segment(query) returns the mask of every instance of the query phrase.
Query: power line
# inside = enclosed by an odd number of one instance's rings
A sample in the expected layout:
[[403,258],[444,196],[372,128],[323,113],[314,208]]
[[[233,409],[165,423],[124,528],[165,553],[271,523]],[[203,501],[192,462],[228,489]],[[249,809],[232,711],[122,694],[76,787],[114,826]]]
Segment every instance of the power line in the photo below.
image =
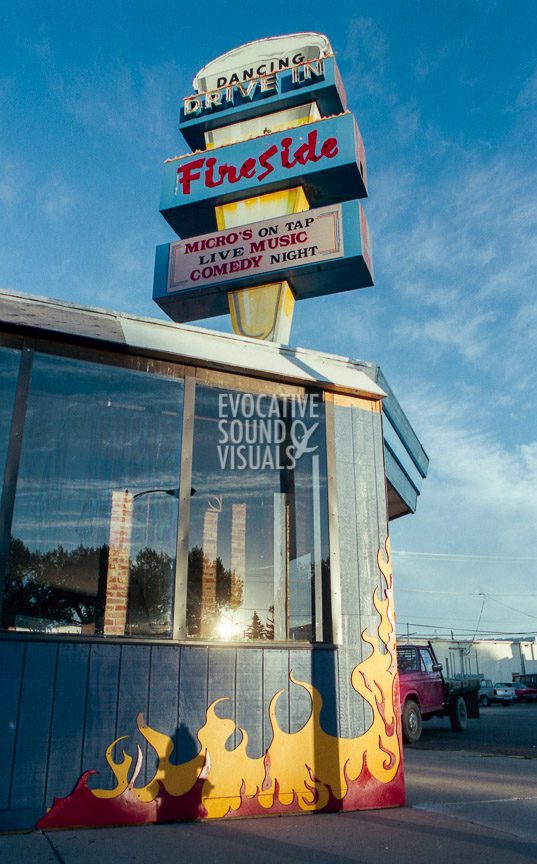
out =
[[[427,589],[407,587],[401,587],[396,585],[395,589],[397,593],[418,593],[453,596],[483,596],[484,592],[480,591],[473,592],[465,591],[445,591],[433,589]],[[537,597],[537,593],[532,593],[520,591],[507,593],[491,593],[487,592],[486,596],[490,599],[498,597],[518,597],[523,596],[524,598],[533,597]]]
[[[474,626],[474,617],[458,617],[450,616],[445,618],[446,624],[442,625],[437,622],[431,626],[445,627],[446,629],[450,629],[455,625],[460,628],[467,627],[470,633]],[[506,626],[506,618],[501,618],[497,619],[491,618],[489,613],[486,619],[490,630]],[[418,626],[429,626],[431,615],[420,615],[412,611],[413,619],[420,619],[423,623]],[[483,622],[482,627],[486,626]],[[399,622],[399,615],[397,618]],[[510,621],[513,619],[507,619]]]
[[397,628],[404,626],[407,627],[417,627],[422,629],[435,630],[443,630],[450,633],[455,629],[458,633],[465,633],[485,635],[520,636],[537,636],[537,631],[526,630],[524,631],[506,631],[493,629],[483,630],[475,630],[472,628],[464,628],[462,627],[454,628],[448,625],[428,624],[422,624],[415,622],[407,622],[397,620]]
[[437,591],[428,589],[396,589],[396,593],[400,590],[404,593],[428,593],[438,595],[477,597],[483,597],[483,604],[480,615],[482,614],[485,601],[487,599],[495,603],[501,607],[533,619],[537,621],[537,615],[529,613],[528,612],[517,608],[496,599],[497,597],[510,596],[522,597],[524,598],[537,596],[533,593],[532,595],[521,592],[514,594],[491,594],[487,592],[451,592]]
[[483,600],[476,627],[474,633],[472,642],[474,640],[476,635],[479,631],[478,629],[480,624],[485,605],[487,597],[483,595]]
[[484,554],[454,553],[432,552],[425,552],[406,550],[392,550],[393,556],[422,558],[434,560],[477,560],[507,562],[537,562],[537,556],[507,556]]
[[494,599],[494,595],[490,595],[485,595],[485,597],[500,606],[530,618],[537,620],[537,616],[526,612]]

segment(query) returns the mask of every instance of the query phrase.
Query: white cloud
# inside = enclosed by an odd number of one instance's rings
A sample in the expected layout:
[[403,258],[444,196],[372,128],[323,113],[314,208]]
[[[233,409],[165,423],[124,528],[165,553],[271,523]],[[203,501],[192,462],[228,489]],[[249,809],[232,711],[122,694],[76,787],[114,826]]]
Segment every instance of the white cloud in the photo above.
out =
[[537,209],[534,191],[537,185],[537,171],[509,152],[476,162],[474,153],[458,156],[434,183],[429,180],[430,172],[406,171],[400,175],[392,167],[381,176],[368,208],[375,244],[376,271],[379,281],[392,283],[402,301],[391,322],[398,335],[415,343],[426,353],[451,350],[467,362],[489,362],[490,352],[500,352],[509,339],[509,360],[514,374],[522,375],[528,357],[530,326],[524,331],[524,321],[534,322],[535,312],[534,290],[537,279]]
[[525,109],[532,108],[537,106],[537,68],[534,73],[526,80],[516,100],[515,107],[519,109]]
[[389,54],[389,48],[382,31],[378,28],[373,19],[367,18],[359,18],[351,21],[347,31],[347,39],[343,49],[337,53],[345,67],[345,85],[348,92],[378,97],[386,94],[386,86],[382,81],[388,64]]
[[52,178],[38,189],[36,193],[36,198],[37,206],[41,213],[48,219],[53,222],[58,221],[69,215],[72,211],[76,202],[76,197],[74,192],[64,181],[59,178]]
[[7,156],[8,157],[0,158],[0,203],[9,206],[16,204],[22,199],[24,187],[27,177],[27,173],[23,166],[18,159]]
[[114,138],[124,146],[132,147],[140,161],[142,149],[150,149],[152,158],[162,159],[171,154],[165,152],[166,142],[179,139],[175,129],[179,116],[180,98],[185,88],[185,76],[179,65],[169,62],[161,65],[133,67],[119,64],[111,68],[95,68],[92,73],[70,70],[68,74],[49,73],[49,85],[61,102],[66,111],[75,117],[83,126],[101,136],[106,135]]
[[[476,623],[482,599],[474,595],[481,591],[490,595],[513,593],[506,601],[526,614],[517,614],[488,603],[480,627],[494,629],[537,630],[537,599],[528,597],[535,590],[537,571],[537,439],[520,445],[510,446],[500,443],[493,428],[485,432],[481,407],[471,399],[455,401],[432,390],[422,390],[405,395],[405,406],[411,415],[419,417],[420,431],[431,459],[430,474],[425,483],[417,515],[392,524],[392,540],[395,551],[446,553],[446,560],[395,555],[397,584],[401,589],[396,605],[399,620],[443,625],[455,629]],[[440,591],[439,597],[421,594],[425,591]],[[441,596],[444,592],[453,592],[453,597]],[[529,615],[536,616],[532,625]]]
[[113,275],[115,276],[139,274],[144,275],[146,272],[146,265],[150,252],[150,245],[145,234],[140,233],[135,236],[119,237],[117,242],[108,257],[113,269]]
[[420,409],[421,421],[430,452],[435,454],[431,475],[434,482],[438,483],[441,496],[447,493],[459,502],[458,509],[470,511],[474,522],[479,520],[482,538],[483,525],[481,521],[485,516],[490,530],[491,522],[495,523],[496,538],[503,543],[510,537],[512,545],[518,549],[532,549],[537,523],[537,441],[509,449],[496,440],[493,434],[488,434],[472,426],[471,405],[467,405],[466,424],[461,420],[455,421],[449,417],[449,408],[443,400],[437,398],[436,403],[430,397]]
[[420,113],[416,105],[400,105],[394,110],[393,125],[393,133],[398,141],[402,144],[406,144],[415,140],[420,127],[421,118]]
[[466,315],[464,308],[455,307],[453,312],[435,317],[430,312],[422,322],[405,320],[395,327],[395,332],[403,339],[411,341],[425,340],[426,342],[433,343],[436,349],[441,351],[456,350],[468,361],[473,361],[485,355],[489,347],[489,341],[487,335],[487,325],[496,319],[494,313],[481,312],[470,317]]

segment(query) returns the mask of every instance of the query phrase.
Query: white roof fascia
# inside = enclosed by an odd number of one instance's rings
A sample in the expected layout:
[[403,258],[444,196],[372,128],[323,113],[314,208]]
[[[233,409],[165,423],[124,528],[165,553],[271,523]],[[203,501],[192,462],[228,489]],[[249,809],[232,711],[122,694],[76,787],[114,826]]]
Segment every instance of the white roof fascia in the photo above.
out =
[[[138,350],[164,352],[184,362],[241,373],[282,380],[365,396],[375,400],[383,399],[387,394],[374,380],[377,367],[369,363],[309,349],[298,348],[174,322],[142,317],[8,290],[0,289],[0,295],[21,305],[33,302],[65,310],[73,314],[94,315],[96,319],[113,318],[121,328],[127,346]],[[18,323],[23,326],[36,327],[46,332],[58,332],[58,328],[22,311]],[[62,325],[61,332],[69,335],[69,330]]]
[[150,348],[179,355],[184,358],[209,366],[224,366],[235,371],[301,382],[305,385],[317,385],[326,389],[350,391],[378,400],[385,397],[385,392],[352,360],[309,350],[250,339],[223,333],[178,325],[163,324],[122,317],[121,323],[128,345],[146,350]]

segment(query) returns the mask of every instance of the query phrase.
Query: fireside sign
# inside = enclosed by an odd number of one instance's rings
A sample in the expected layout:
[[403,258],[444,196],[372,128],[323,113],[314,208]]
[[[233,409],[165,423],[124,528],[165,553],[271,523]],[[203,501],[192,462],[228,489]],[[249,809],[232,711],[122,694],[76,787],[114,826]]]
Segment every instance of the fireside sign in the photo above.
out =
[[293,186],[302,185],[306,188],[308,200],[320,207],[366,195],[365,155],[361,137],[353,115],[345,114],[284,131],[265,135],[249,140],[170,160],[165,163],[161,196],[161,213],[181,237],[190,237],[216,228],[215,205]]
[[331,137],[320,139],[316,127],[307,133],[306,139],[302,144],[303,136],[296,136],[286,135],[277,143],[271,143],[257,155],[249,156],[241,163],[226,161],[219,155],[201,156],[193,160],[185,161],[177,167],[177,189],[184,196],[191,195],[193,183],[198,183],[208,189],[216,189],[227,183],[234,185],[244,180],[260,183],[272,174],[279,167],[288,170],[324,160],[332,160],[339,152],[337,138]]
[[320,262],[344,256],[341,224],[341,206],[336,206],[254,223],[250,226],[218,232],[169,244],[168,293],[195,287],[196,285],[220,283],[254,272],[259,276],[303,263]]

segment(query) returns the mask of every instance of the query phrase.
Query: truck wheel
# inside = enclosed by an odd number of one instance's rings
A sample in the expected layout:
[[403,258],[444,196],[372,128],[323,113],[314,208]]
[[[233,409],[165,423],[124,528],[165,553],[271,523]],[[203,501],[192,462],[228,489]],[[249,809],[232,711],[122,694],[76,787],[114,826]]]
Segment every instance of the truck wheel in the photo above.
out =
[[488,696],[486,695],[482,695],[479,700],[481,705],[484,707],[486,707],[490,705],[490,700]]
[[420,739],[422,730],[422,720],[420,710],[416,702],[409,700],[405,703],[402,715],[402,723],[403,737],[406,742],[411,744],[416,742]]
[[464,731],[467,727],[467,708],[465,700],[462,696],[455,697],[450,704],[450,720],[452,729],[456,731]]

